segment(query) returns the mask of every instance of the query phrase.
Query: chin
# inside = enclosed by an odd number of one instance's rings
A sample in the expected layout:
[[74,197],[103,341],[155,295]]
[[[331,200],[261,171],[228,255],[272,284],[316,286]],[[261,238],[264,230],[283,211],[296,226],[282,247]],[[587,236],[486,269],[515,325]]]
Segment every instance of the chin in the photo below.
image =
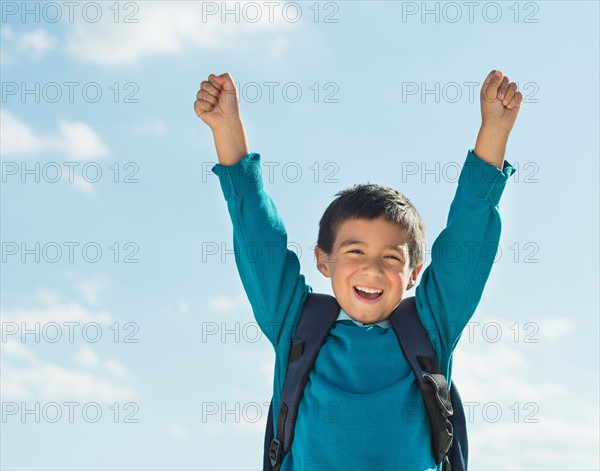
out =
[[360,315],[358,316],[352,316],[354,319],[364,324],[371,324],[379,322],[385,319],[385,315],[384,317],[378,316],[368,316]]

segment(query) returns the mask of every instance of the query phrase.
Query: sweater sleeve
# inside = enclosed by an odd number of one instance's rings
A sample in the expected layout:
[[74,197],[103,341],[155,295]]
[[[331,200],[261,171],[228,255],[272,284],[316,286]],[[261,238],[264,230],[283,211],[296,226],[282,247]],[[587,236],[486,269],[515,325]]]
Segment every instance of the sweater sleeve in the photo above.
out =
[[233,236],[234,254],[237,268],[256,320],[262,331],[276,349],[284,333],[291,336],[295,328],[294,310],[290,308],[302,304],[308,292],[313,291],[300,272],[299,259],[295,253],[287,248],[287,233],[282,219],[271,197],[264,188],[260,167],[260,153],[249,153],[234,165],[215,164],[211,170],[218,176],[233,226]]
[[448,363],[463,330],[473,315],[481,297],[495,259],[501,232],[501,220],[498,204],[509,177],[515,172],[515,168],[505,159],[502,171],[476,156],[473,149],[469,149],[464,165],[459,176],[457,189],[450,207],[446,228],[439,234],[431,248],[431,262],[424,272],[415,293],[417,309],[436,349],[441,348],[440,366],[443,372]]

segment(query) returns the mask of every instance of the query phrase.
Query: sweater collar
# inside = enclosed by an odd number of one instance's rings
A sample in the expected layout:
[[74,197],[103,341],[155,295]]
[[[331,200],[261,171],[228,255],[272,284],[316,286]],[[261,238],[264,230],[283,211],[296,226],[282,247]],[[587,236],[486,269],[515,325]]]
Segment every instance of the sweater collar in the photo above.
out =
[[340,308],[340,313],[335,321],[350,320],[355,324],[361,327],[367,327],[367,330],[375,326],[377,326],[385,329],[391,327],[391,323],[387,318],[377,323],[373,324],[364,324],[350,317],[344,310]]

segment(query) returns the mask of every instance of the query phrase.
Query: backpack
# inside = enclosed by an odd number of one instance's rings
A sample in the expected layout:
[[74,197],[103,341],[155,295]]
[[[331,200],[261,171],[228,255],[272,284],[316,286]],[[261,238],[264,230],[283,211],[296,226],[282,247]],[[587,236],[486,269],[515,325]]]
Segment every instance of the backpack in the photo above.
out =
[[[428,334],[421,322],[416,309],[415,297],[411,296],[402,300],[389,318],[402,350],[414,373],[423,396],[431,431],[431,445],[436,464],[443,463],[442,471],[462,471],[467,469],[468,447],[464,411],[461,399],[454,381],[449,392],[447,380],[440,372],[439,364]],[[291,449],[299,404],[310,373],[320,349],[339,314],[340,307],[335,297],[327,294],[309,292],[300,317],[290,349],[287,374],[282,393],[275,433],[273,429],[273,399],[270,404],[264,442],[263,471],[279,471],[285,454]]]

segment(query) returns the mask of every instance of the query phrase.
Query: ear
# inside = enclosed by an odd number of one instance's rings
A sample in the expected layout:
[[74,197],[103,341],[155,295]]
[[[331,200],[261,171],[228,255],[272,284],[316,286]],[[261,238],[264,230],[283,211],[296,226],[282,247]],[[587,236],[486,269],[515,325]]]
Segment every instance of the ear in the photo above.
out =
[[314,250],[317,266],[318,269],[325,277],[329,278],[330,276],[329,268],[326,262],[328,255],[322,250],[317,246],[316,246]]
[[423,266],[423,264],[421,264],[416,267],[413,270],[411,274],[409,279],[409,283],[407,284],[406,291],[407,291],[413,287],[416,283],[416,281],[421,270]]

